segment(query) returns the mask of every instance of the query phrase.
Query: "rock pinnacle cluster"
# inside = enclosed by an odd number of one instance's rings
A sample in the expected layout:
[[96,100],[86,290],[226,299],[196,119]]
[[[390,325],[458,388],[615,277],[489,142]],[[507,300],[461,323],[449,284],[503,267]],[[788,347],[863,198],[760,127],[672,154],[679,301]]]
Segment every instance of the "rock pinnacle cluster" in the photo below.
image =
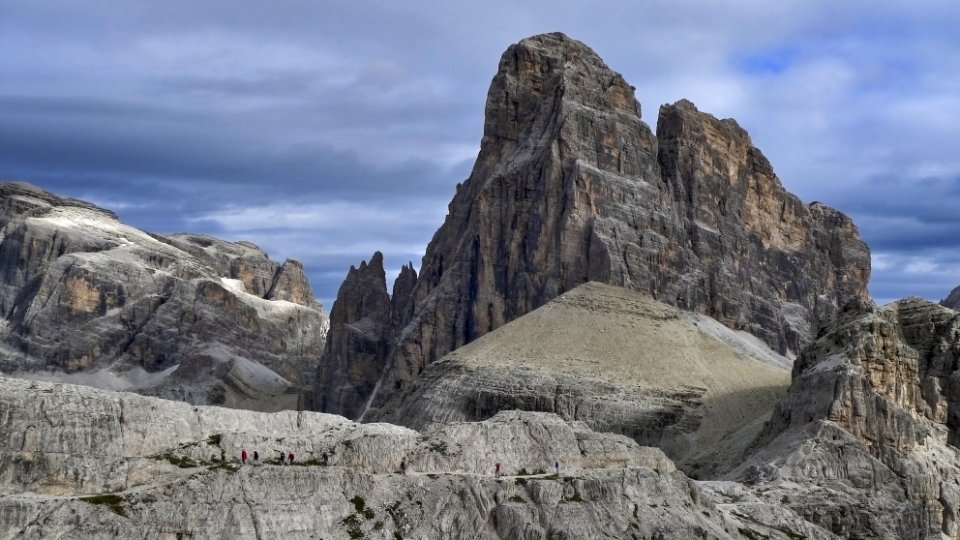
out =
[[[483,140],[470,177],[458,187],[444,222],[427,247],[418,277],[405,274],[391,302],[378,302],[384,311],[367,316],[377,327],[358,350],[336,348],[343,327],[334,326],[321,362],[321,372],[335,365],[335,375],[318,378],[321,410],[352,415],[367,397],[326,392],[329,387],[378,388],[371,404],[375,409],[415,379],[425,367],[445,355],[589,280],[643,292],[662,302],[713,317],[730,328],[750,332],[781,354],[793,357],[848,300],[865,299],[870,270],[869,251],[850,218],[820,203],[805,204],[785,190],[766,159],[735,120],[718,120],[685,100],[661,107],[655,134],[643,121],[633,88],[584,44],[557,33],[524,39],[504,52],[487,95]],[[383,299],[387,298],[385,281],[369,279]],[[369,296],[349,293],[344,301]],[[343,287],[352,287],[353,273]]]

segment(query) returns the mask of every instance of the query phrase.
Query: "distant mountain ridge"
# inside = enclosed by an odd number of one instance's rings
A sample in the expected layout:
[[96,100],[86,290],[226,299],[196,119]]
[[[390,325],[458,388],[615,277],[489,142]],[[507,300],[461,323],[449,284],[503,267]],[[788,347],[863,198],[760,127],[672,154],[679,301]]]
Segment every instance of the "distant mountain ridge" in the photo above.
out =
[[23,183],[0,183],[0,370],[135,391],[194,402],[260,409],[295,408],[304,388],[310,388],[326,335],[327,317],[313,295],[301,264],[291,259],[279,265],[251,242],[230,243],[207,236],[187,234],[166,236],[148,233],[121,223],[114,213],[77,199],[64,198]]

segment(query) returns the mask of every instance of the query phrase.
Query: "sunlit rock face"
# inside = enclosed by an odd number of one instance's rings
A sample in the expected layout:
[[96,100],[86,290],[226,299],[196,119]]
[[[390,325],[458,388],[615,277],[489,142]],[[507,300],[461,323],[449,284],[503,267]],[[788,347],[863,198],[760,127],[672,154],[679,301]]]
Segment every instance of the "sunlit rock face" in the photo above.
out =
[[[819,203],[807,205],[786,191],[767,160],[733,119],[719,120],[684,101],[660,107],[656,134],[643,122],[632,87],[585,45],[558,33],[530,37],[508,48],[488,90],[482,146],[470,177],[457,189],[445,221],[430,242],[414,284],[405,282],[382,347],[382,374],[373,370],[364,388],[379,388],[371,406],[377,409],[437,359],[589,280],[641,291],[662,302],[711,316],[732,329],[749,331],[789,358],[811,339],[818,325],[827,321],[848,299],[865,298],[870,269],[869,251],[849,217]],[[326,397],[323,410],[350,413],[361,407],[354,396]],[[346,361],[331,349],[320,364],[341,365]],[[337,388],[347,384],[343,378],[325,383]]]
[[1,183],[0,188],[0,313],[1,321],[0,370],[138,391],[195,402],[268,409],[296,407],[301,388],[312,386],[328,323],[321,306],[315,301],[300,263],[291,260],[279,265],[253,244],[227,242],[203,235],[156,235],[122,224],[113,213],[85,202],[61,197],[25,184]]
[[854,302],[847,306],[795,362],[792,385],[754,446],[754,454],[731,476],[748,482],[776,497],[786,498],[790,507],[809,520],[846,538],[960,538],[957,512],[960,507],[960,424],[957,413],[960,409],[960,313],[919,298],[909,298],[879,308],[868,302]]
[[[692,538],[754,538],[776,529],[812,539],[831,538],[829,533],[805,522],[791,511],[761,506],[750,494],[738,494],[743,503],[731,503],[714,487],[689,480],[659,449],[642,447],[627,437],[593,432],[584,425],[544,413],[504,412],[483,422],[451,424],[427,434],[388,424],[358,424],[336,415],[290,411],[267,413],[200,406],[90,388],[0,377],[0,530],[4,538],[264,538],[397,539],[472,538],[484,540],[653,538],[682,540]],[[281,465],[280,456],[292,454],[295,460]],[[241,451],[247,450],[248,463],[241,463]]]

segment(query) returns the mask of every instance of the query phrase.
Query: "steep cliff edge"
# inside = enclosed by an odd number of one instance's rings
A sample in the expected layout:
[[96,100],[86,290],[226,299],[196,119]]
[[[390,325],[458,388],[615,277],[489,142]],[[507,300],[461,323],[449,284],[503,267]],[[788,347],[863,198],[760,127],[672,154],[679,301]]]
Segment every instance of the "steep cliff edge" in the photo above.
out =
[[25,184],[0,182],[0,370],[116,388],[122,388],[195,402],[268,409],[295,407],[303,387],[311,387],[327,330],[327,317],[314,298],[299,262],[289,260],[280,266],[254,245],[246,242],[232,243],[201,235],[153,235],[121,223],[113,213],[84,202],[55,195]]
[[[481,150],[469,179],[458,187],[445,221],[427,247],[420,272],[399,317],[394,319],[387,335],[385,369],[379,383],[364,383],[381,391],[372,404],[377,407],[419,375],[426,365],[586,281],[597,281],[641,291],[669,304],[711,316],[732,328],[752,332],[782,354],[793,356],[812,336],[812,332],[849,299],[866,297],[870,253],[847,216],[820,204],[805,205],[784,189],[767,161],[734,120],[718,120],[685,101],[661,107],[656,136],[642,120],[632,87],[584,44],[557,33],[527,38],[504,52],[489,91]],[[357,410],[355,401],[327,401],[324,410],[338,412]],[[331,350],[320,363],[343,364]]]
[[793,383],[755,444],[755,453],[733,476],[750,482],[773,497],[787,498],[790,507],[813,522],[842,536],[915,539],[960,537],[957,515],[960,508],[960,414],[960,313],[915,297],[879,308],[867,302],[851,302],[794,364]]

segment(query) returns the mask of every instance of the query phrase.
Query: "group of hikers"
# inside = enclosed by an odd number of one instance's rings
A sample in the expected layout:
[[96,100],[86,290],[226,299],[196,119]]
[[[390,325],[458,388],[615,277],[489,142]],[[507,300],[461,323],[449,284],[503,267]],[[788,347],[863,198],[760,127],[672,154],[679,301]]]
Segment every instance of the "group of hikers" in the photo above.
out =
[[[501,464],[499,463],[495,463],[494,472],[495,472],[495,476],[500,476],[501,474]],[[554,466],[555,474],[559,475],[560,469],[559,461],[555,461]]]
[[[281,465],[288,464],[293,465],[295,457],[293,453],[289,453],[284,456],[284,451],[278,451],[280,455],[276,463]],[[248,460],[249,456],[246,449],[241,449],[241,460],[242,464],[246,464]],[[252,454],[252,464],[259,464],[260,457],[258,451],[254,450]],[[501,476],[501,463],[495,463],[494,470],[496,476]],[[403,474],[406,474],[407,470],[406,462],[401,460],[400,469]],[[327,453],[323,453],[321,460],[322,465],[328,465],[328,457]],[[560,465],[558,461],[555,461],[554,466],[555,473],[559,474]]]
[[[285,455],[283,451],[278,451],[280,454],[276,462],[278,464],[282,465],[286,463],[293,464],[295,457],[293,453],[289,453]],[[245,449],[242,449],[241,454],[241,460],[242,464],[246,464],[249,458],[251,457]],[[259,464],[260,457],[258,451],[254,450],[252,453],[252,464]]]

